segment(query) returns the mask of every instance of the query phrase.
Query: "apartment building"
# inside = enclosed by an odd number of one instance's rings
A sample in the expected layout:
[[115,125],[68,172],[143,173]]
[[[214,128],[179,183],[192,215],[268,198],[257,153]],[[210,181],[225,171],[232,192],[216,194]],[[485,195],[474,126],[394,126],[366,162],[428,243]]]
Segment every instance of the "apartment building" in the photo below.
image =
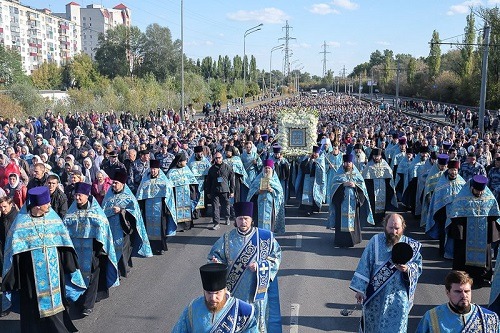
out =
[[124,5],[120,4],[111,9],[106,9],[99,5],[89,5],[83,9],[77,2],[71,2],[66,5],[64,13],[54,13],[47,8],[35,9],[23,4],[18,0],[0,0],[0,43],[7,48],[16,50],[20,53],[24,69],[28,75],[46,61],[62,66],[69,62],[73,57],[83,51],[94,58],[99,34],[104,33],[109,29],[121,24],[130,26],[131,11]]

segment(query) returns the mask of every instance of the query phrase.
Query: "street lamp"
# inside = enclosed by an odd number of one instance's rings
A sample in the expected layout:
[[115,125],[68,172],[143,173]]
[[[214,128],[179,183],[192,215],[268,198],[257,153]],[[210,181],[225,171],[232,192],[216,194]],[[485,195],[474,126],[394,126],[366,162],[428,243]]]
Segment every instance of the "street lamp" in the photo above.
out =
[[281,45],[276,46],[271,49],[270,54],[270,63],[269,80],[269,89],[273,88],[272,87],[272,77],[271,73],[272,69],[272,55],[273,51],[280,49],[283,49],[284,45],[285,44],[281,44]]
[[244,34],[244,55],[243,59],[244,79],[244,83],[243,102],[243,110],[245,110],[246,87],[246,66],[245,62],[246,54],[246,36],[257,31],[261,30],[261,28],[263,25],[262,23],[258,25],[246,30]]

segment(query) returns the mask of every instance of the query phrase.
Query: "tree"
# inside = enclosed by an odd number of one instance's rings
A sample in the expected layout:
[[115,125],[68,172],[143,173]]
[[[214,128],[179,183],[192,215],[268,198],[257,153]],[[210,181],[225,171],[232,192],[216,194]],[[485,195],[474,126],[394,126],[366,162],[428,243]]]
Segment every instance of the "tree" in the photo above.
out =
[[39,89],[46,89],[44,90],[53,89],[61,89],[63,84],[63,68],[59,67],[56,63],[52,63],[44,62],[41,66],[32,73],[31,78],[34,86]]
[[92,89],[102,78],[99,73],[97,69],[97,65],[92,61],[89,55],[82,53],[73,57],[70,63],[65,66],[63,73],[64,81],[67,87],[73,88],[86,89]]
[[129,76],[140,61],[139,50],[139,43],[142,35],[140,31],[137,27],[128,27],[123,25],[119,25],[114,28],[109,30],[104,34],[99,34],[99,43],[96,51],[95,58],[98,65],[99,72],[103,75],[112,78],[119,76]]
[[243,63],[242,58],[238,55],[236,55],[233,59],[233,67],[232,80],[243,79]]
[[170,30],[155,23],[148,26],[142,38],[141,45],[143,60],[141,71],[143,75],[147,73],[153,73],[157,80],[160,82],[166,81],[169,76],[180,74],[180,65],[181,61],[180,42],[179,40],[173,41]]
[[14,84],[21,83],[29,81],[24,71],[22,66],[22,62],[20,54],[16,51],[5,48],[3,44],[0,44],[0,84],[8,86]]
[[434,29],[432,36],[429,57],[428,55],[427,62],[429,66],[429,74],[431,79],[433,80],[439,75],[441,62],[441,49],[439,44],[440,42],[439,33]]
[[474,48],[473,43],[474,45],[476,37],[475,30],[475,20],[474,16],[471,12],[466,19],[467,23],[466,27],[463,32],[465,32],[463,41],[464,45],[461,50],[462,62],[462,77],[468,77],[472,75],[474,63]]
[[407,77],[407,81],[411,86],[414,82],[417,66],[416,61],[416,59],[412,57],[412,58],[409,59],[406,71]]
[[47,106],[43,98],[39,94],[37,89],[30,84],[26,82],[22,83],[17,83],[10,86],[10,96],[22,106],[26,114],[33,115],[37,115],[42,114],[46,107]]

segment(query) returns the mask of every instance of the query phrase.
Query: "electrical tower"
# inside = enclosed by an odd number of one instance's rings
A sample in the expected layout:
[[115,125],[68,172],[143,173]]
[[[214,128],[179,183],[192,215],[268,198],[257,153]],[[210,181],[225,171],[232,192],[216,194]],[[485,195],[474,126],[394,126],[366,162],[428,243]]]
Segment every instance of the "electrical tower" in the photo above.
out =
[[283,40],[285,41],[283,50],[284,50],[285,55],[284,62],[284,79],[285,77],[288,81],[288,77],[290,73],[290,54],[289,41],[297,38],[291,37],[290,36],[290,29],[293,27],[290,27],[287,19],[286,24],[284,27],[281,28],[285,30],[285,37],[279,38],[279,40]]
[[323,79],[326,75],[327,69],[327,62],[326,55],[331,52],[326,51],[327,45],[325,40],[322,46],[323,46],[323,51],[319,53],[322,54],[323,54],[323,61],[322,59],[323,65]]

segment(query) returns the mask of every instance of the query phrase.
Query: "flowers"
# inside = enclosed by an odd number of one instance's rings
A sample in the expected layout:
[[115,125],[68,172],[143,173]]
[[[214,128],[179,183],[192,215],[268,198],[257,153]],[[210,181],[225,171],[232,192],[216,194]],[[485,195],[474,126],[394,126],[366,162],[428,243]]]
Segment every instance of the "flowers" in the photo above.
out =
[[[317,129],[319,114],[318,110],[310,108],[286,108],[278,112],[278,126],[279,130],[277,136],[277,140],[281,146],[284,156],[290,159],[296,159],[310,152],[312,147],[316,145]],[[291,147],[289,142],[290,138],[290,129],[305,129],[305,146],[301,147]]]

